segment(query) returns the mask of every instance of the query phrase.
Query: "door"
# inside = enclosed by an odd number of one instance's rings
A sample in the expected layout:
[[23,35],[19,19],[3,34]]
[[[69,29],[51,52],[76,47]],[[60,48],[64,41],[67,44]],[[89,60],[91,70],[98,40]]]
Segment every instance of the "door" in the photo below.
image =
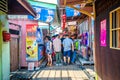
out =
[[19,43],[18,38],[16,38],[12,37],[10,43],[10,71],[16,71],[19,67]]

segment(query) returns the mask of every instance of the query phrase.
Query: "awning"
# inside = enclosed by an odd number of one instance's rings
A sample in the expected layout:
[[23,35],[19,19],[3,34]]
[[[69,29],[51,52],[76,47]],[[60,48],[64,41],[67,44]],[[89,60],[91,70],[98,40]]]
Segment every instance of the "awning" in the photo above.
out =
[[27,1],[28,0],[8,0],[8,14],[21,15],[19,14],[24,15],[31,14],[32,16],[36,16],[36,13],[31,6]]
[[55,4],[51,4],[39,1],[31,0],[27,0],[27,2],[28,2],[32,5],[43,7],[51,9],[56,9],[56,5]]
[[[51,25],[54,24],[55,26],[55,23],[60,23],[58,22],[61,21],[57,19],[59,19],[57,9],[57,5],[56,4],[52,4],[38,1],[32,0],[28,0],[28,1],[32,6],[36,12],[37,13],[37,17],[36,18],[30,15],[29,14],[28,19],[37,20],[41,21],[42,22],[50,23]],[[57,25],[58,25],[59,24],[57,24]]]

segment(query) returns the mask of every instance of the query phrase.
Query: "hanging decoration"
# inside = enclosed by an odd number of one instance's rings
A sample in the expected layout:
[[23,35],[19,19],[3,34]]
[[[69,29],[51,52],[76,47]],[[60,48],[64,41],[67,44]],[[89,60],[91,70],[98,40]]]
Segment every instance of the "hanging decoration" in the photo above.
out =
[[66,14],[63,14],[62,17],[62,29],[64,30],[65,29],[66,19]]

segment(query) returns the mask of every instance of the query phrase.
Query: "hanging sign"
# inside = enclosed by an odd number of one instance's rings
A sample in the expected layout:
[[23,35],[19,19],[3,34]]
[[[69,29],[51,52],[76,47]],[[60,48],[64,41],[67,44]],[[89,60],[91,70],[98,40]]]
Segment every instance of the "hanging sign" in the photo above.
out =
[[101,21],[100,24],[101,31],[100,36],[100,42],[101,46],[106,46],[106,19],[105,19]]
[[64,30],[66,22],[66,14],[63,14],[62,17],[62,29]]
[[31,16],[33,15],[28,15],[28,19],[35,20],[37,20],[45,22],[52,22],[54,19],[55,13],[55,9],[50,9],[38,6],[32,6],[35,11],[36,11],[37,15],[36,17]]
[[67,7],[65,8],[66,12],[66,16],[68,17],[79,16],[80,16],[80,12],[76,10],[72,9],[74,8]]

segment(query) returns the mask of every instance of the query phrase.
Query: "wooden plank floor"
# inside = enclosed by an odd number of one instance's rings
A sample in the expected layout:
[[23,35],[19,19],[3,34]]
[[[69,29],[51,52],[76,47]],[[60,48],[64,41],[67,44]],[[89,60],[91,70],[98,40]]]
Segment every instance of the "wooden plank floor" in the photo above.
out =
[[79,67],[80,66],[74,65],[70,65],[66,66],[57,66],[47,67],[37,72],[36,73],[33,77],[33,80],[89,80],[89,79],[85,73],[84,74],[84,70],[83,72]]

